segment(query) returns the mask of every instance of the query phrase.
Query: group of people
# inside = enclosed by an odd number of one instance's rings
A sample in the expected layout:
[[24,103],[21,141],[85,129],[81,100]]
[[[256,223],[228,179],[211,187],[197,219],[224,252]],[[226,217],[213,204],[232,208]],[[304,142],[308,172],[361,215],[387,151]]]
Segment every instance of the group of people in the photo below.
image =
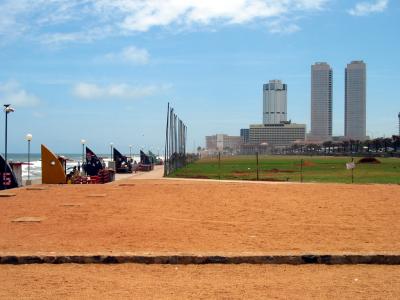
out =
[[67,183],[70,184],[74,182],[79,176],[80,178],[80,165],[76,166],[75,165],[72,169],[66,176]]

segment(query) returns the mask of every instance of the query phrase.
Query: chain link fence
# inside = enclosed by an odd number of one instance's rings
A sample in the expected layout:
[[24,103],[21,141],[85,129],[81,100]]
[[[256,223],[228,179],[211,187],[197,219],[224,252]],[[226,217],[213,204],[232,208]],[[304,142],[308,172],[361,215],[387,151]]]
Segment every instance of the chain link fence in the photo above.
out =
[[400,159],[396,158],[366,158],[339,157],[303,156],[299,157],[293,156],[256,155],[242,156],[225,156],[220,153],[215,156],[204,158],[182,170],[178,170],[172,175],[177,177],[231,180],[244,180],[286,182],[319,182],[358,183],[400,183]]

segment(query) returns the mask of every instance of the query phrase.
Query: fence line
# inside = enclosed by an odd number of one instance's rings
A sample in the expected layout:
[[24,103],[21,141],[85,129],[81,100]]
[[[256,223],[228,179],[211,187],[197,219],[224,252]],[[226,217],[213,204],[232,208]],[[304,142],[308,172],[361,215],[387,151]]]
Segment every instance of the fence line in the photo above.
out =
[[166,132],[165,153],[164,176],[167,176],[173,172],[177,169],[182,167],[186,165],[187,161],[186,147],[187,135],[187,128],[181,119],[178,118],[178,117],[168,102],[167,111]]
[[[210,157],[210,164],[215,166],[214,171],[209,170],[204,173],[200,171],[197,175],[191,171],[187,172],[188,177],[204,176],[217,179],[231,179],[265,181],[318,182],[345,182],[349,183],[376,182],[386,182],[382,178],[389,175],[388,181],[395,183],[400,183],[400,173],[396,174],[400,168],[400,161],[390,167],[384,162],[360,163],[355,161],[354,157],[345,157],[336,161],[322,161],[315,156],[316,160],[311,159],[309,160],[299,157],[285,160],[274,159],[270,159],[261,156],[257,153],[248,157],[243,161],[237,160],[232,156],[224,156],[222,152],[217,152],[215,155]],[[393,180],[393,176],[398,176],[399,181]],[[377,177],[375,182],[371,177]],[[380,175],[373,174],[377,171]],[[185,177],[184,173],[181,174]]]

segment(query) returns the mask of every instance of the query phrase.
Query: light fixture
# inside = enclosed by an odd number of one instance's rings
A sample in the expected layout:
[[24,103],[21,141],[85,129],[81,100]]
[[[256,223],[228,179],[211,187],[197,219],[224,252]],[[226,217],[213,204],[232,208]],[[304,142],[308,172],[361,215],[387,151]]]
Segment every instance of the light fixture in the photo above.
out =
[[81,139],[82,149],[82,173],[83,175],[85,173],[84,168],[85,170],[84,165],[84,149],[86,141],[85,139]]
[[[7,129],[8,123],[8,114],[15,111],[10,105],[11,104],[4,104],[5,120],[5,160],[4,173],[8,172],[7,171],[7,145],[8,137],[7,139],[8,127]],[[1,181],[1,182],[4,187],[4,180]]]
[[26,139],[28,143],[28,178],[26,182],[26,185],[30,185],[31,184],[30,175],[30,143],[32,140],[32,134],[30,134],[28,133],[25,138],[26,138]]

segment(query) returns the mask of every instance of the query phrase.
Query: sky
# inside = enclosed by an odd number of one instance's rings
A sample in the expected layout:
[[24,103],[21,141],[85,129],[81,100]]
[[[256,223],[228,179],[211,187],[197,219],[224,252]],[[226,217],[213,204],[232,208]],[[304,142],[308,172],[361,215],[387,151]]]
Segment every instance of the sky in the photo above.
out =
[[[288,116],[294,123],[305,123],[310,130],[310,67],[314,62],[327,61],[333,69],[333,135],[344,135],[344,68],[353,60],[363,60],[367,65],[367,133],[370,137],[389,136],[397,133],[400,107],[400,89],[396,88],[400,81],[400,1],[392,0],[188,0],[0,0],[0,98],[3,104],[10,103],[16,111],[8,115],[8,152],[23,153],[27,150],[26,133],[33,134],[32,151],[39,152],[42,143],[58,153],[80,153],[82,138],[96,153],[108,153],[111,141],[120,152],[128,153],[130,144],[136,153],[141,148],[161,152],[164,146],[167,103],[171,103],[179,117],[188,127],[188,150],[205,145],[205,135],[220,133],[239,135],[239,130],[262,122],[262,85],[272,79],[280,79],[288,85]],[[4,112],[0,117],[0,151],[4,152]]]

